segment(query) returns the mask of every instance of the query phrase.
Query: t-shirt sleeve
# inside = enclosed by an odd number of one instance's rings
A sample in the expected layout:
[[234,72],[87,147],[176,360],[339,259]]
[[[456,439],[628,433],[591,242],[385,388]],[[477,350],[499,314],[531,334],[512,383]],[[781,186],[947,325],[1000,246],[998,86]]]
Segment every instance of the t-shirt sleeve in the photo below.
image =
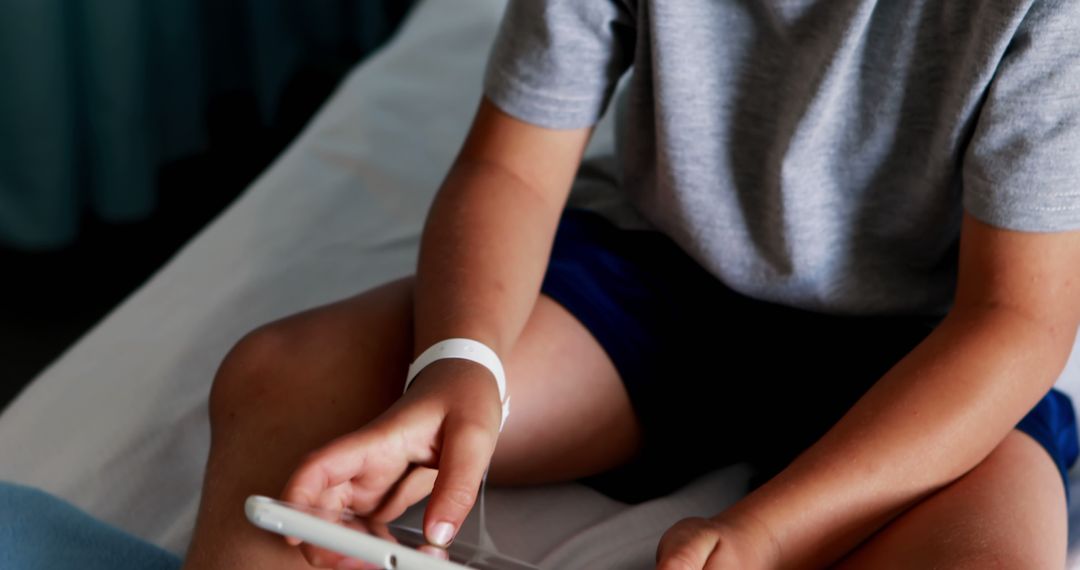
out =
[[526,122],[553,129],[568,129],[592,126],[602,117],[617,82],[632,62],[634,35],[633,14],[622,0],[510,0],[488,62],[484,82],[484,94],[501,110]]
[[1008,46],[989,88],[964,159],[963,174],[963,196],[965,209],[978,219],[1001,228],[1023,231],[1062,231],[1080,228],[1080,1],[1035,1]]

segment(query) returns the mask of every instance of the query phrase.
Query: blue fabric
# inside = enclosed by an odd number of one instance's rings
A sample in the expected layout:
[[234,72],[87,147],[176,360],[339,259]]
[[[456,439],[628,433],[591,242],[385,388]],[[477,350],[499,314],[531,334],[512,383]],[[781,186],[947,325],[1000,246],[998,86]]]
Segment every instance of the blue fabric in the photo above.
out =
[[66,502],[44,492],[24,486],[0,482],[0,568],[15,570],[106,570],[128,569],[149,570],[175,570],[181,567],[181,561],[177,556],[101,522]]
[[1075,463],[1080,453],[1080,444],[1078,438],[1077,423],[1073,403],[1067,395],[1054,389],[1035,406],[1017,425],[1017,429],[1029,435],[1048,451],[1058,468],[1068,493],[1068,471]]
[[[821,314],[759,301],[732,291],[699,266],[668,238],[656,232],[620,230],[596,214],[568,209],[560,224],[541,291],[571,311],[604,348],[619,372],[644,432],[644,451],[626,467],[586,482],[622,502],[637,502],[664,494],[706,471],[732,462],[749,461],[758,467],[758,483],[768,479],[826,432],[874,383],[927,336],[942,318],[938,315],[853,317]],[[1077,430],[1072,405],[1064,394],[1053,390],[1016,427],[1035,438],[1051,456],[1064,476],[1077,457]]]

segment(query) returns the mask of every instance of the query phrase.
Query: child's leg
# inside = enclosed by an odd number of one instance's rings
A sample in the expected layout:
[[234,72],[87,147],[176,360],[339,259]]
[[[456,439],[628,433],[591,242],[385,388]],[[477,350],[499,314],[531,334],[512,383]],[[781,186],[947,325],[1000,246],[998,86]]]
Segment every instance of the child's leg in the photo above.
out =
[[[301,457],[332,439],[362,426],[399,398],[412,348],[412,280],[402,280],[335,304],[309,311],[263,327],[240,342],[221,366],[210,398],[212,441],[198,520],[186,568],[309,568],[296,549],[286,546],[283,540],[253,527],[244,519],[243,502],[248,494],[277,495]],[[494,456],[492,478],[501,482],[528,482],[574,478],[599,472],[625,462],[639,447],[640,431],[617,373],[600,346],[570,314],[546,297],[541,297],[513,353],[504,357],[514,406]]]
[[1061,475],[1045,450],[1025,433],[1014,430],[985,460],[960,479],[931,496],[896,519],[850,555],[838,568],[845,569],[892,569],[922,568],[955,569],[1018,568],[1061,569],[1065,565],[1067,512]]

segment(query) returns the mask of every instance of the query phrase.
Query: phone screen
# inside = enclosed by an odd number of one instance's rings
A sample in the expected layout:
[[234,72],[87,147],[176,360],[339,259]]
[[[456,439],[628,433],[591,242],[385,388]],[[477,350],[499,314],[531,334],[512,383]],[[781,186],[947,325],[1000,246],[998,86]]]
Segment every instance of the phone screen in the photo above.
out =
[[399,525],[375,522],[347,510],[341,511],[326,510],[280,501],[263,499],[270,502],[338,524],[352,530],[415,549],[432,556],[453,562],[467,568],[474,568],[480,570],[538,570],[536,566],[457,540],[445,549],[429,544],[419,529]]

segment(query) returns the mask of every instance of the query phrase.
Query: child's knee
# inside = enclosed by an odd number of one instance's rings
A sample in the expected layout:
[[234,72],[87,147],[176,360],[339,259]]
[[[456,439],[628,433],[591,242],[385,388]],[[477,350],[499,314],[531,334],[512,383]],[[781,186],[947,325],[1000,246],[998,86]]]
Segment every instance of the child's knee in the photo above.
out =
[[286,359],[300,357],[293,349],[296,343],[291,340],[292,335],[286,324],[278,322],[263,326],[247,334],[231,349],[223,360],[215,376],[209,397],[209,413],[212,430],[235,420],[240,414],[270,412],[279,404],[285,404],[295,397],[295,388],[289,385]]

